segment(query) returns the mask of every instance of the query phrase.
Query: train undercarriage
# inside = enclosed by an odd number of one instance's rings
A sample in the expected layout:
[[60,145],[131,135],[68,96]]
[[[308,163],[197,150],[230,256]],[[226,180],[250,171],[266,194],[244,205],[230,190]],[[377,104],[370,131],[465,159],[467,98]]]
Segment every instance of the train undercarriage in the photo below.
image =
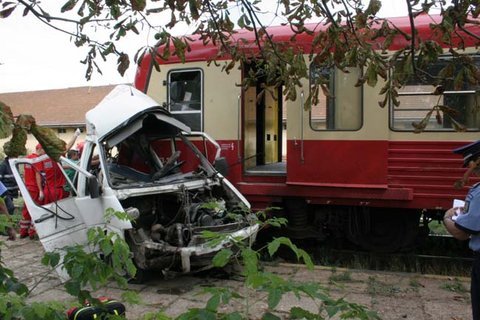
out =
[[343,206],[313,205],[300,198],[288,198],[275,205],[281,209],[273,215],[285,217],[288,221],[288,225],[280,231],[283,235],[295,240],[315,239],[319,241],[327,241],[342,246],[346,243],[353,245],[363,250],[375,252],[393,252],[410,251],[423,242],[429,234],[429,222],[440,219],[444,212],[437,211],[424,211],[416,209]]

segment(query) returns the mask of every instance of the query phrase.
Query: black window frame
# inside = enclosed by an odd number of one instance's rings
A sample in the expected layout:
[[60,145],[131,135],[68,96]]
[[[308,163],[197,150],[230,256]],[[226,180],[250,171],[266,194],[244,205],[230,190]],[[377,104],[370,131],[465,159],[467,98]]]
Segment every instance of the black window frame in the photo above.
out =
[[[168,109],[173,116],[178,120],[190,127],[191,127],[192,131],[203,131],[204,125],[204,114],[205,110],[204,99],[204,85],[205,87],[204,78],[204,73],[203,69],[199,68],[183,68],[179,69],[174,69],[170,70],[167,74],[167,101]],[[200,96],[198,100],[199,106],[199,110],[172,110],[172,106],[174,105],[171,100],[172,96],[171,89],[172,82],[171,80],[173,74],[187,73],[188,72],[192,73],[197,71],[199,74],[200,88],[199,92]],[[192,122],[184,121],[185,116],[199,114],[199,120],[198,126],[191,126],[190,123]],[[193,121],[197,121],[195,118]]]

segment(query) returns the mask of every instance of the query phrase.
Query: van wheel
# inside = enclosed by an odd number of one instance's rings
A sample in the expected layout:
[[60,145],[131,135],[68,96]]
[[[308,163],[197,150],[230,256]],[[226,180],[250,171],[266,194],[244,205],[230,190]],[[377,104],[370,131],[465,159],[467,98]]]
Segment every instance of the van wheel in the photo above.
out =
[[134,276],[128,280],[129,283],[136,284],[140,284],[144,283],[146,278],[147,270],[139,266],[135,258],[135,255],[138,254],[138,247],[132,239],[132,235],[128,232],[126,232],[125,235],[125,240],[129,247],[132,255],[132,259],[131,257],[133,263],[136,268],[136,272],[135,276]]
[[137,269],[136,272],[135,276],[129,279],[128,282],[128,283],[135,284],[141,284],[145,283],[146,277],[146,273],[147,271],[143,269],[136,266]]

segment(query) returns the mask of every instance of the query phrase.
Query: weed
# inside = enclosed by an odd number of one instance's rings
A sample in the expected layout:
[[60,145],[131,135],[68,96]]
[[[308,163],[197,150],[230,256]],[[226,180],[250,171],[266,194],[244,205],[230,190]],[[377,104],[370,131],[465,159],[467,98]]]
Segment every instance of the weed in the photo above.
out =
[[376,277],[370,276],[368,279],[367,289],[366,290],[369,295],[374,296],[380,295],[383,296],[392,296],[400,292],[400,288],[397,287],[391,284],[387,284],[377,280]]
[[414,292],[418,292],[420,287],[424,287],[424,285],[422,283],[421,284],[417,278],[410,278],[409,282],[409,286],[410,286],[409,290]]
[[463,285],[458,278],[455,278],[451,281],[453,282],[447,282],[443,283],[440,287],[441,288],[448,291],[465,294],[469,292],[467,288]]
[[443,224],[439,221],[432,221],[428,226],[430,230],[430,234],[443,235],[447,235],[448,233],[445,228]]
[[410,287],[415,288],[423,287],[423,285],[419,282],[417,278],[411,278],[409,282]]
[[345,271],[341,273],[337,274],[335,269],[332,270],[332,275],[330,275],[329,280],[330,284],[331,283],[337,282],[335,283],[342,282],[351,282],[353,281],[351,272],[349,271]]

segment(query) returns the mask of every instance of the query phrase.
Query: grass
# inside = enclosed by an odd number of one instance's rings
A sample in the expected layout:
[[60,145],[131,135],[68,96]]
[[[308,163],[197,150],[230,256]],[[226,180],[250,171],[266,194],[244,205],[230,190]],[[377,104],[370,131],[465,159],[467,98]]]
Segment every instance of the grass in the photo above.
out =
[[430,230],[430,234],[435,235],[447,235],[449,234],[446,230],[442,222],[438,221],[431,221],[428,225],[428,226]]
[[332,269],[332,274],[329,278],[329,282],[332,283],[338,283],[353,282],[352,275],[350,271],[345,271],[341,273],[337,274],[336,269]]
[[463,294],[468,294],[469,292],[469,290],[462,284],[458,278],[454,278],[451,282],[446,282],[441,285],[440,288],[448,291]]
[[376,295],[385,296],[393,296],[400,292],[401,290],[400,288],[392,284],[387,284],[378,280],[375,276],[370,276],[368,279],[366,293],[372,296],[378,296]]

